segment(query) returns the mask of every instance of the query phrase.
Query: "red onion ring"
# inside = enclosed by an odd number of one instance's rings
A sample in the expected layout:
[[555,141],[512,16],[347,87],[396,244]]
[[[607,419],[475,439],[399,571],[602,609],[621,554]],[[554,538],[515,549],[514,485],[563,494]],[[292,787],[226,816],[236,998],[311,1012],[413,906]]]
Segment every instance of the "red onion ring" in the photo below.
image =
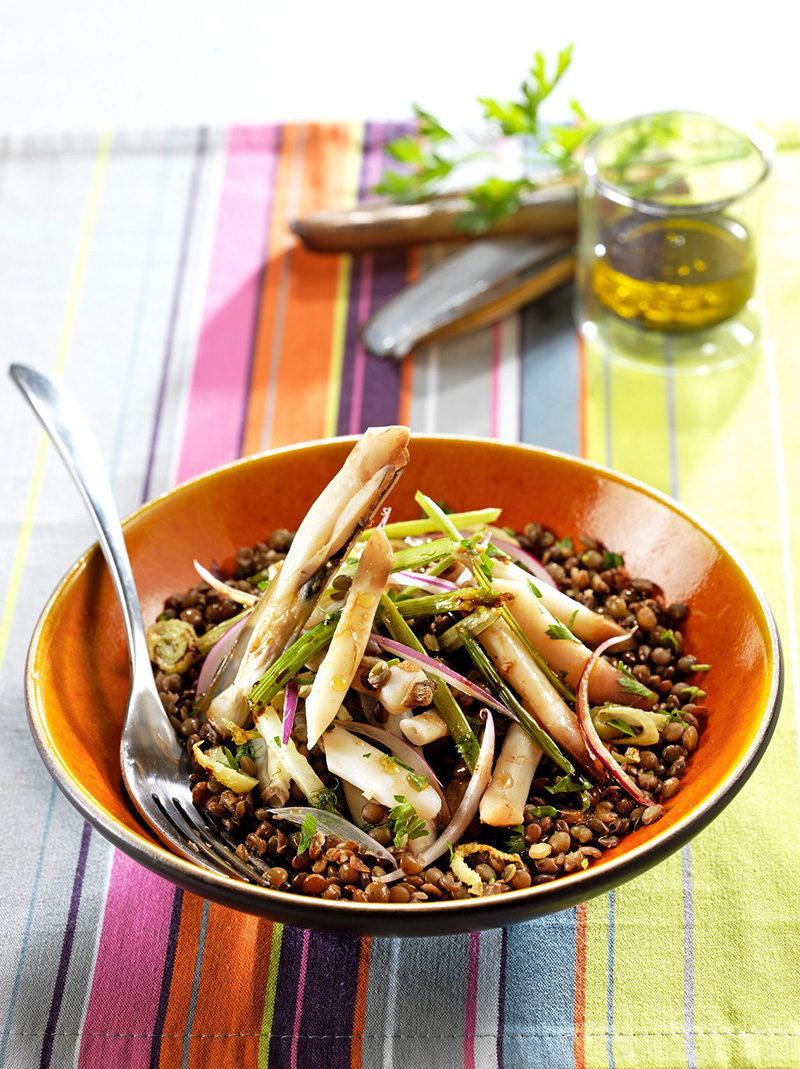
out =
[[643,793],[634,781],[621,767],[601,740],[592,720],[588,694],[589,678],[592,670],[602,654],[609,648],[627,639],[628,635],[612,637],[604,641],[592,652],[581,674],[576,695],[576,709],[579,726],[588,750],[603,766],[612,778],[640,805],[648,807],[654,804],[653,798]]
[[248,616],[230,627],[211,649],[205,658],[198,677],[197,686],[197,701],[199,702],[207,690],[218,668],[236,641],[241,629],[248,621]]
[[422,573],[398,571],[391,574],[388,581],[390,585],[399,585],[417,587],[432,593],[449,592],[459,589],[456,584],[438,577],[429,576]]
[[455,688],[514,720],[515,718],[505,705],[495,699],[490,693],[442,663],[403,644],[374,633],[369,638],[386,650],[414,663],[430,674],[440,677]]
[[544,565],[536,558],[520,547],[512,543],[492,536],[491,541],[495,547],[505,553],[512,559],[523,565],[538,578],[549,585],[557,588],[557,584]]

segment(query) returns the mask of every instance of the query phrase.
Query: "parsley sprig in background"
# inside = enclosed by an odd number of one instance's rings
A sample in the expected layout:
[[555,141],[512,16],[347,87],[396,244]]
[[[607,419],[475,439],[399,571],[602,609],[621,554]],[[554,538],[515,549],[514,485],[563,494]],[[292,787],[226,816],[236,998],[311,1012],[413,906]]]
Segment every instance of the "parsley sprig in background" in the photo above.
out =
[[[549,71],[544,55],[537,51],[526,78],[521,82],[519,100],[502,101],[489,97],[477,98],[483,109],[483,119],[495,127],[502,137],[527,137],[531,149],[552,163],[555,170],[567,175],[577,171],[579,150],[598,128],[574,98],[569,104],[574,120],[571,125],[542,127],[539,109],[567,72],[572,60],[573,45],[559,51],[553,71]],[[394,159],[405,166],[403,171],[387,169],[374,191],[405,203],[418,201],[436,193],[443,182],[467,164],[481,158],[493,160],[493,153],[478,148],[459,151],[460,140],[428,111],[415,104],[414,110],[418,125],[417,132],[394,140],[386,147]],[[462,194],[470,205],[459,219],[459,227],[469,233],[485,233],[504,217],[518,211],[526,194],[540,187],[541,183],[525,175],[511,179],[491,175]]]

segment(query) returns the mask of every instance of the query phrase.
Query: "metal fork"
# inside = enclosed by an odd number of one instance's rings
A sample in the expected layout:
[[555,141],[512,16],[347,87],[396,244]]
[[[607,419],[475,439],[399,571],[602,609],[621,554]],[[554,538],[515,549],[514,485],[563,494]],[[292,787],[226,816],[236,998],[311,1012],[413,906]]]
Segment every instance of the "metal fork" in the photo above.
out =
[[32,407],[56,447],[81,492],[99,534],[99,542],[119,598],[128,641],[131,669],[131,687],[120,746],[122,777],[131,800],[146,823],[171,851],[203,868],[268,886],[260,874],[242,862],[206,817],[194,808],[189,781],[190,769],[188,755],[171,726],[156,687],[148,653],[145,629],[126,545],[101,453],[85,416],[73,395],[60,383],[25,365],[13,364],[8,372]]

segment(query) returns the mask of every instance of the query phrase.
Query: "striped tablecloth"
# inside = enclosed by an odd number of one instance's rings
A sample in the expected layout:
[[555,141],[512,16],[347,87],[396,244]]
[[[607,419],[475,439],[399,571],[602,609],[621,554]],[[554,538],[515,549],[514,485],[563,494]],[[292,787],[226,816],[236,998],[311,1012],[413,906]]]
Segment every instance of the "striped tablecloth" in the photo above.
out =
[[315,256],[294,244],[285,223],[298,212],[353,202],[379,175],[392,126],[372,124],[252,128],[0,144],[0,335],[4,356],[62,375],[82,400],[102,444],[122,512],[204,469],[265,448],[401,420],[419,431],[489,435],[577,452],[649,481],[692,506],[740,550],[767,590],[787,653],[786,698],[776,737],[757,773],[729,809],[684,851],[605,899],[506,930],[431,940],[361,939],[286,928],[207,904],[138,867],[82,822],[49,780],[28,733],[23,706],[23,658],[36,617],[57,579],[93,538],[81,502],[23,403],[3,378],[0,537],[0,694],[4,877],[0,882],[0,1067],[198,1067],[478,1067],[800,1067],[800,992],[796,961],[800,896],[795,565],[800,547],[800,318],[796,309],[800,269],[800,153],[779,155],[776,177],[777,228],[767,287],[775,343],[738,368],[699,378],[641,374],[580,351],[571,325],[567,290],[468,338],[421,350],[401,364],[374,361],[358,346],[358,323],[421,266],[418,255]]

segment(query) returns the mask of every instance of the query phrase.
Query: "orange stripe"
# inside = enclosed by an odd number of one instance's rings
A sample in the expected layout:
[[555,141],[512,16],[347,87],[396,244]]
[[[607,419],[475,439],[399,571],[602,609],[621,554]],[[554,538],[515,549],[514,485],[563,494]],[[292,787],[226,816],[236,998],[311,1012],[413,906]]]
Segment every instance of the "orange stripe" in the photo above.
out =
[[362,937],[357,978],[357,985],[352,1032],[351,1055],[351,1069],[361,1069],[362,1064],[364,1027],[366,1007],[371,946],[371,937]]
[[[244,453],[324,436],[337,293],[344,257],[310,252],[292,237],[287,227],[291,216],[339,206],[345,198],[348,154],[352,148],[353,129],[348,124],[326,125],[312,124],[307,127],[287,126],[284,133],[255,344],[249,406],[245,426]],[[301,180],[300,193],[292,183]],[[272,423],[267,435],[264,424]]]
[[[410,425],[413,390],[413,354],[409,354],[402,362],[401,369],[400,390],[398,412],[398,423],[405,425]],[[408,249],[407,266],[407,284],[417,281],[420,273],[421,253],[419,246],[414,246]]]
[[180,924],[172,974],[169,999],[162,1031],[161,1053],[159,1063],[160,1069],[179,1069],[182,1063],[183,1036],[188,1019],[204,906],[204,899],[185,892],[182,903]]
[[574,1049],[575,1069],[585,1069],[586,990],[587,934],[587,903],[580,903],[577,909],[576,960],[575,1000],[574,1019]]
[[[270,448],[324,436],[330,378],[329,373],[335,324],[334,318],[342,261],[342,256],[314,253],[298,243],[293,251],[274,415],[269,444]],[[299,210],[304,214],[339,205],[345,194],[346,166],[351,145],[352,131],[350,125],[326,126],[315,124],[308,127],[305,164]]]
[[271,922],[246,915],[212,904],[209,910],[202,966],[194,1016],[196,1036],[190,1041],[188,1065],[192,1069],[205,1069],[212,1064],[257,1065],[271,942]]

